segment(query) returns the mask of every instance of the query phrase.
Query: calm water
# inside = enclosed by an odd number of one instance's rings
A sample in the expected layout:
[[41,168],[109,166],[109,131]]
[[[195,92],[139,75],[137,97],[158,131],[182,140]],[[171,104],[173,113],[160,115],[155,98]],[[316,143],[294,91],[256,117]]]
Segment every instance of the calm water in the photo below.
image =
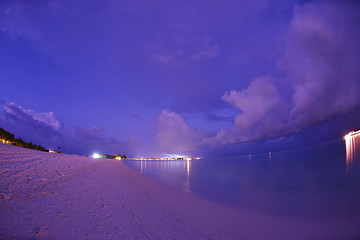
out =
[[294,150],[284,151],[258,155],[233,157],[231,158],[205,159],[189,161],[136,161],[128,160],[123,162],[142,173],[170,185],[220,203],[264,214],[309,218],[336,217],[340,216],[349,217],[360,216],[360,156],[355,147],[360,148],[360,137],[356,137],[346,149],[345,141],[339,141],[323,145]]

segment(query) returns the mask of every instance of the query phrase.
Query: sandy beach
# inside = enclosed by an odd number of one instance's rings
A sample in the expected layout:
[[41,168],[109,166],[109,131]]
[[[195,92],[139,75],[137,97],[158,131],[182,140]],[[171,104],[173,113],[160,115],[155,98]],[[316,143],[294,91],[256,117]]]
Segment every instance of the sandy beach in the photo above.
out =
[[0,144],[0,239],[358,239],[360,235],[360,219],[339,218],[319,219],[296,219],[256,214],[245,210],[228,207],[166,185],[139,173],[117,160],[101,159],[49,153],[31,150],[8,145]]

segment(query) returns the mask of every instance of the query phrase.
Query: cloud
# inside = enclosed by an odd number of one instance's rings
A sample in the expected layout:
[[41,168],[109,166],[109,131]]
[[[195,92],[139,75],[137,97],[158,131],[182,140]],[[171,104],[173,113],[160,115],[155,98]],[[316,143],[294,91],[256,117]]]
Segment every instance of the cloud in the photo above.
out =
[[179,59],[183,54],[184,53],[180,50],[172,52],[170,52],[170,51],[158,53],[150,54],[150,58],[156,63],[162,64],[166,64],[171,65],[176,67],[179,66]]
[[202,144],[202,140],[208,136],[208,133],[200,131],[192,127],[186,122],[182,116],[176,113],[169,110],[170,109],[165,109],[158,117],[154,124],[157,131],[156,138],[156,142],[158,147],[160,151],[168,151],[166,153],[174,153],[181,154],[190,153],[198,148]]
[[[235,118],[233,128],[220,130],[215,138],[210,138],[209,142],[225,144],[264,139],[277,137],[297,132],[316,124],[350,112],[353,109],[360,105],[360,70],[356,65],[360,60],[360,44],[354,39],[360,39],[360,18],[354,9],[359,10],[359,4],[325,3],[321,5],[307,4],[303,6],[296,6],[294,10],[294,16],[291,22],[286,37],[286,45],[284,53],[278,61],[279,70],[284,71],[287,76],[283,79],[276,79],[270,76],[261,76],[253,80],[247,88],[239,91],[233,90],[223,95],[221,99],[241,111]],[[290,91],[292,93],[290,97],[285,94]]]
[[71,150],[75,152],[78,151],[85,152],[89,153],[89,151],[98,151],[106,153],[118,153],[123,149],[122,147],[124,143],[117,140],[113,138],[105,137],[103,136],[104,128],[95,126],[96,127],[84,128],[77,126],[75,126],[71,132],[65,135],[67,141],[71,141],[71,145],[68,146],[69,149],[74,148]]
[[[38,113],[31,110],[22,109],[24,112],[31,116],[32,116],[33,119],[44,123],[58,130],[62,129],[63,125],[62,122],[61,122],[58,120],[53,112],[43,113]],[[21,108],[20,105],[19,108]]]
[[218,56],[219,56],[219,49],[217,45],[207,45],[206,47],[205,45],[205,49],[197,53],[196,53],[189,57],[194,60],[199,60],[203,59],[205,60],[212,59]]
[[277,89],[272,82],[270,78],[266,77],[259,77],[251,82],[247,89],[240,91],[235,91],[233,90],[229,93],[225,93],[222,97],[223,100],[242,111],[235,119],[235,125],[241,128],[247,129],[253,127],[258,124],[265,119],[270,112],[276,110],[278,106],[283,104],[280,96]]
[[18,137],[22,137],[25,141],[31,141],[38,144],[54,148],[54,147],[63,143],[60,126],[62,126],[61,122],[51,113],[36,113],[30,110],[24,109],[20,106],[18,106],[14,103],[10,103],[2,102],[3,106],[5,110],[2,116],[0,114],[0,124],[4,129],[9,131],[13,133]]
[[103,136],[104,128],[100,127],[83,128],[81,127],[75,126],[72,131],[63,130],[63,125],[53,112],[44,113],[22,108],[14,103],[1,102],[5,110],[0,117],[0,126],[6,130],[13,133],[16,137],[20,137],[27,141],[31,141],[51,149],[56,149],[59,145],[65,153],[88,154],[95,150],[110,153],[118,151],[124,143],[112,138],[105,137]]
[[[115,86],[130,95],[137,95],[137,100],[140,104],[167,107],[180,111],[178,105],[191,111],[215,110],[222,104],[215,98],[226,90],[221,76],[225,71],[236,72],[230,69],[240,61],[255,62],[248,58],[255,55],[250,45],[260,32],[266,36],[270,28],[261,22],[260,15],[267,7],[266,1],[217,1],[207,6],[197,1],[186,4],[181,1],[170,2],[161,0],[154,4],[144,0],[128,1],[121,4],[116,0],[102,1],[91,1],[49,0],[47,1],[3,1],[0,5],[0,27],[4,34],[9,36],[8,41],[10,45],[13,40],[18,40],[18,47],[22,47],[39,56],[45,56],[42,61],[47,62],[54,67],[54,71],[62,70],[64,83],[76,87],[76,79],[87,82],[91,86],[95,85],[111,89]],[[138,94],[140,87],[159,96],[159,98],[154,98],[148,94]],[[171,98],[172,106],[165,105],[164,98]],[[255,47],[261,53],[265,45],[261,43],[261,47]],[[216,58],[220,61],[207,61]],[[189,98],[184,99],[185,93]],[[282,15],[277,13],[276,18]],[[234,86],[231,82],[228,86]]]
[[[85,51],[90,48],[101,48],[101,42],[93,35],[104,33],[104,28],[98,28],[98,31],[94,28],[88,29],[87,25],[103,24],[103,22],[99,23],[103,16],[105,10],[95,1],[85,3],[82,1],[75,3],[68,1],[48,0],[50,1],[33,1],[31,4],[26,1],[5,1],[1,7],[3,12],[0,26],[2,31],[7,33],[14,39],[19,41],[24,40],[29,44],[42,52],[57,58],[65,58],[74,57],[80,53]],[[81,9],[93,17],[84,19],[78,14]]]
[[76,126],[73,131],[74,135],[79,136],[81,138],[85,139],[90,138],[94,136],[100,136],[101,134],[104,130],[104,129],[105,128],[101,127],[83,128]]
[[220,54],[218,45],[214,43],[212,39],[208,37],[201,38],[197,39],[188,36],[180,43],[178,43],[175,50],[165,49],[164,48],[163,44],[157,45],[158,44],[152,45],[147,46],[153,50],[157,52],[150,54],[150,58],[151,58],[153,62],[158,63],[170,65],[178,67],[189,60],[195,61],[206,60],[210,60],[219,56]]
[[234,120],[234,127],[231,129],[224,129],[220,130],[215,139],[209,140],[217,143],[228,144],[239,142],[251,141],[275,136],[280,134],[284,127],[283,124],[284,113],[287,108],[287,106],[281,97],[275,84],[273,83],[274,79],[269,76],[263,76],[257,78],[251,82],[247,89],[239,91],[233,90],[223,95],[222,99],[241,111],[241,113],[237,114]]
[[206,120],[212,122],[231,122],[232,124],[233,120],[232,117],[226,116],[225,117],[215,113],[209,112],[207,113],[206,114]]
[[[197,41],[196,44],[192,44],[195,49],[185,51],[185,46],[179,46],[180,49],[174,50],[173,51],[167,50],[168,51],[163,50],[159,50],[158,49],[159,53],[150,54],[150,58],[156,63],[171,65],[177,67],[181,66],[183,62],[185,62],[189,59],[195,61],[206,60],[210,60],[219,56],[219,47],[215,44],[211,44],[210,40],[206,38],[206,40]],[[189,44],[191,43],[186,43]]]
[[[287,81],[293,84],[293,107],[290,113],[296,124],[306,126],[332,118],[337,115],[346,113],[358,105],[360,101],[359,94],[359,87],[360,71],[356,66],[356,62],[360,61],[359,42],[355,42],[351,39],[359,39],[360,35],[360,31],[354,29],[359,28],[360,18],[355,16],[349,8],[355,7],[360,10],[359,5],[325,4],[322,9],[313,5],[306,5],[303,7],[296,7],[294,17],[291,23],[287,38],[287,45],[285,53],[279,61],[279,66],[286,70],[288,73]],[[353,16],[358,20],[354,22]]]

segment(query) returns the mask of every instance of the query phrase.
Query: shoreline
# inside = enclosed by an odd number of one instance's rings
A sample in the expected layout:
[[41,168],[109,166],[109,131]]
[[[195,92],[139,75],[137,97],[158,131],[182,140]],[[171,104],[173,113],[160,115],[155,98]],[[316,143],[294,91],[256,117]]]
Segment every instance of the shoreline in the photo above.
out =
[[1,179],[0,206],[0,239],[8,239],[13,237],[17,239],[29,238],[42,239],[328,239],[355,238],[360,236],[360,218],[349,219],[341,218],[314,220],[295,219],[282,217],[267,216],[229,207],[174,188],[142,174],[118,160],[97,159],[60,154],[47,153],[0,144],[0,175]]

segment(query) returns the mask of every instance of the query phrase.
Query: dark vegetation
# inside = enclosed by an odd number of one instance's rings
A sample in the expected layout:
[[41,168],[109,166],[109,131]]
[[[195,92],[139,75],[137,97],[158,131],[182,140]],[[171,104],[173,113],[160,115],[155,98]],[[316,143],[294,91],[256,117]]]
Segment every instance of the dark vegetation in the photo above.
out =
[[107,154],[99,154],[101,159],[102,158],[114,159],[118,157],[121,157],[123,159],[127,159],[129,158],[124,155],[118,154],[111,155]]
[[[3,142],[4,139],[5,143],[21,147],[37,150],[42,151],[48,152],[50,151],[42,146],[31,143],[33,142],[28,143],[24,141],[20,138],[15,138],[14,134],[11,133],[1,128],[0,129],[0,142]],[[118,157],[120,157],[123,159],[127,159],[129,158],[124,155],[118,154],[111,155],[107,154],[99,154],[100,158],[105,158],[114,159]],[[60,153],[60,149],[58,149],[58,153]]]
[[48,152],[49,150],[45,148],[42,146],[31,143],[33,142],[28,143],[24,141],[20,138],[15,138],[15,136],[11,133],[1,128],[0,129],[0,139],[7,141],[8,141],[8,144],[12,144],[13,145],[31,149]]

